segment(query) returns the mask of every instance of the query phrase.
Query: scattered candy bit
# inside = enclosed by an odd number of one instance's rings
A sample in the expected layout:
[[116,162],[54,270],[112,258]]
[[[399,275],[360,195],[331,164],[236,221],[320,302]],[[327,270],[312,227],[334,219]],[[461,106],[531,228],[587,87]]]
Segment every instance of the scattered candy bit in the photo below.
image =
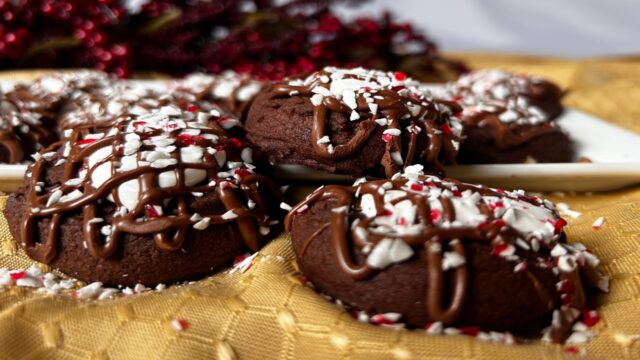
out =
[[601,229],[605,222],[605,218],[604,217],[600,217],[596,219],[592,225],[592,229],[597,230]]
[[185,330],[188,329],[189,325],[189,324],[186,320],[178,318],[171,321],[171,326],[175,331],[180,332]]

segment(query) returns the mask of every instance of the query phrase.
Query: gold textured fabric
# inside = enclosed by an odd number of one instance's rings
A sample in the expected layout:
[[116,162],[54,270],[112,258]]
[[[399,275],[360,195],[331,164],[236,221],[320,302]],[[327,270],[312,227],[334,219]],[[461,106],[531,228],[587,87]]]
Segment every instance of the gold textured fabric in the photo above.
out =
[[[72,299],[67,293],[53,296],[22,288],[0,289],[0,359],[351,359],[558,359],[582,356],[566,352],[566,346],[537,343],[511,346],[485,343],[468,336],[427,336],[421,331],[393,330],[360,323],[301,283],[287,233],[283,234],[260,252],[251,268],[244,273],[225,271],[195,283],[113,300],[94,301]],[[551,200],[562,201],[583,214],[577,219],[569,219],[568,234],[570,240],[583,242],[601,258],[603,271],[612,277],[611,292],[597,297],[598,309],[602,319],[594,328],[598,335],[588,343],[577,347],[584,357],[598,359],[640,359],[640,191],[640,187],[610,193],[594,194],[570,194],[562,198],[550,196]],[[632,130],[640,132],[640,59],[593,60],[580,62],[495,55],[456,54],[475,68],[494,67],[543,75],[570,89],[566,104],[589,112]],[[11,239],[4,217],[0,217],[0,268],[26,268],[32,263]],[[178,318],[186,320],[189,328],[179,332],[170,327],[171,321]],[[607,220],[601,230],[593,230],[590,225],[601,215]],[[23,77],[32,75],[11,73],[0,77]],[[4,207],[6,197],[0,197],[0,207]]]

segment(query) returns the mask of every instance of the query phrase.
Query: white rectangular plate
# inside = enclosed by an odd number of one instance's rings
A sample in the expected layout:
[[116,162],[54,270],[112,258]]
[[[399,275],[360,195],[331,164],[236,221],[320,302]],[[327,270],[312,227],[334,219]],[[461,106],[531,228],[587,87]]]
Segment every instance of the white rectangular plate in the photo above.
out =
[[[470,165],[450,166],[446,168],[447,176],[469,182],[480,183],[491,186],[512,189],[518,188],[535,191],[608,191],[640,183],[640,135],[621,128],[588,114],[568,107],[557,123],[568,132],[575,144],[575,159],[583,157],[590,159],[593,163],[525,164]],[[348,177],[315,171],[294,165],[284,165],[276,168],[276,174],[284,178],[311,181],[339,182],[352,181]],[[0,165],[0,191],[13,191],[22,183],[26,165]],[[168,85],[168,81],[136,81],[139,85],[155,87]],[[0,81],[0,89],[5,89],[12,85],[15,81]]]

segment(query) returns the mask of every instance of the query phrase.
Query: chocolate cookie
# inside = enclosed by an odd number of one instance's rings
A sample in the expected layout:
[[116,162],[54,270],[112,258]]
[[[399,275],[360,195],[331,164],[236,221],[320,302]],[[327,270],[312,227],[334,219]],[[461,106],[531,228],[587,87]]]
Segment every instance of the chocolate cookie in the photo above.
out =
[[228,264],[238,255],[248,250],[255,251],[279,232],[279,187],[253,171],[251,148],[238,139],[229,137],[210,113],[182,110],[176,106],[168,105],[143,115],[129,115],[108,126],[85,125],[68,131],[64,140],[38,155],[26,174],[24,188],[10,196],[5,212],[13,236],[32,259],[49,264],[76,278],[116,285],[125,285],[166,283],[196,278]]
[[424,175],[420,165],[414,165],[389,180],[360,182],[351,187],[341,186],[328,186],[320,188],[291,210],[285,222],[291,234],[300,269],[319,290],[354,308],[379,313],[399,313],[409,326],[421,328],[432,322],[440,322],[448,326],[478,326],[483,329],[511,332],[524,335],[535,334],[546,326],[545,337],[560,342],[584,308],[588,289],[599,287],[606,289],[607,279],[596,271],[599,260],[579,243],[566,244],[563,229],[565,222],[556,212],[552,203],[519,191],[505,191]]
[[30,159],[30,155],[42,148],[50,145],[58,139],[56,128],[57,114],[70,92],[90,87],[107,79],[107,75],[103,73],[94,71],[78,71],[74,72],[58,73],[42,77],[31,83],[19,83],[6,93],[0,95],[0,163],[19,163]]
[[444,91],[436,91],[436,97],[458,102],[464,109],[459,115],[464,128],[464,136],[457,159],[459,163],[466,164],[539,162],[571,162],[573,155],[572,144],[568,136],[553,120],[563,112],[561,100],[564,93],[558,86],[540,77],[524,75],[517,75],[497,70],[476,71],[463,76],[457,81],[449,84]]
[[178,93],[192,102],[212,101],[218,104],[223,110],[239,118],[244,116],[249,105],[255,96],[265,84],[245,74],[239,74],[232,71],[226,71],[217,75],[211,75],[199,73],[193,73],[178,81],[173,86]]
[[424,164],[427,170],[436,173],[442,173],[442,164],[453,163],[457,152],[457,137],[461,129],[459,122],[449,116],[460,110],[454,102],[435,101],[418,89],[418,83],[408,78],[402,73],[384,72],[359,68],[348,70],[328,67],[303,79],[295,79],[277,83],[262,90],[256,97],[250,107],[245,124],[248,138],[276,164],[295,164],[318,170],[354,176],[371,175],[390,176],[408,165],[417,163]]

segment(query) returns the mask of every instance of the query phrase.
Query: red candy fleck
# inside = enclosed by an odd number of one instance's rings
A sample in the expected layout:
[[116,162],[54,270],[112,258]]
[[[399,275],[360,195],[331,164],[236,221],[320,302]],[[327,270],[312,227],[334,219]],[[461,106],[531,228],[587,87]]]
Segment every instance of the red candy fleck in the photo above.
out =
[[236,169],[234,172],[234,174],[238,175],[241,179],[246,177],[247,176],[252,175],[252,174],[249,170],[240,168],[241,169]]
[[453,130],[446,124],[442,124],[440,127],[440,129],[444,135],[451,136],[453,135]]
[[459,328],[461,334],[471,336],[477,336],[480,330],[481,329],[477,326],[469,326],[465,327]]
[[153,205],[148,204],[146,205],[145,206],[145,212],[147,217],[152,219],[160,217],[160,215]]
[[189,325],[189,324],[186,320],[178,318],[172,321],[172,327],[177,331],[182,331],[188,329]]
[[411,190],[416,191],[422,191],[424,188],[424,186],[419,184],[412,184],[410,187]]
[[462,195],[462,193],[458,190],[453,190],[452,192],[455,197],[461,197]]
[[246,254],[242,254],[235,257],[233,262],[233,266],[235,266],[237,265],[246,259],[250,255]]
[[242,148],[243,146],[243,145],[242,141],[236,138],[229,138],[229,141],[237,148]]
[[491,252],[492,255],[499,255],[508,250],[509,248],[509,244],[505,243],[500,243],[502,244],[494,245]]
[[191,105],[187,106],[187,111],[191,112],[195,112],[199,110],[199,107],[195,105]]
[[371,317],[371,322],[377,325],[392,325],[396,323],[396,322],[388,318],[381,314],[376,314]]
[[565,219],[561,218],[559,218],[554,224],[554,228],[556,232],[559,232],[567,223]]
[[386,209],[385,208],[381,215],[382,216],[389,216],[393,215],[393,214],[390,210]]
[[394,74],[394,78],[399,81],[403,81],[406,80],[407,76],[405,73],[401,72],[395,72]]
[[96,141],[96,139],[83,139],[76,142],[76,145],[81,146],[87,145],[92,143]]
[[564,352],[574,354],[578,353],[578,348],[575,346],[568,346],[564,348]]
[[599,314],[594,310],[583,310],[582,316],[583,318],[583,323],[589,327],[591,327],[595,325],[599,322],[600,318]]
[[398,219],[398,225],[404,226],[405,224],[406,226],[406,219],[403,217],[402,217]]
[[25,277],[26,275],[27,274],[23,271],[18,271],[16,272],[11,272],[9,275],[12,280],[16,281]]
[[391,141],[392,137],[392,135],[391,135],[387,133],[388,134],[383,134],[382,136],[382,140],[387,143]]
[[503,208],[505,207],[503,202],[502,201],[498,201],[492,204],[489,204],[489,208],[492,210],[495,210],[497,208]]
[[430,214],[432,221],[436,222],[440,220],[441,216],[441,215],[440,211],[433,209],[430,212]]
[[177,139],[186,145],[193,145],[197,143],[197,142],[204,141],[204,137],[197,135],[181,134],[177,136]]
[[505,221],[501,219],[498,219],[494,221],[493,224],[496,227],[501,228],[507,225]]

